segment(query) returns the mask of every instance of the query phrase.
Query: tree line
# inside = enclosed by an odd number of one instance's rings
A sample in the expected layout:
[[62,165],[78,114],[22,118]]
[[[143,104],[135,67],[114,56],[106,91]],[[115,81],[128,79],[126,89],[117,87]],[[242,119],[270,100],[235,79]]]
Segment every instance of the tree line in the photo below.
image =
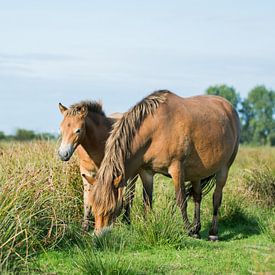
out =
[[232,87],[225,85],[218,85],[214,86],[210,86],[205,93],[211,95],[218,95],[228,99],[238,112],[240,117],[242,127],[241,138],[241,143],[245,144],[262,145],[268,145],[275,146],[275,91],[268,89],[263,85],[259,85],[252,89],[248,94],[246,98],[241,98],[240,94]]
[[[264,145],[268,145],[275,146],[275,91],[268,89],[262,85],[257,86],[250,91],[249,92],[246,98],[241,98],[240,94],[236,91],[234,87],[229,86],[222,84],[224,85],[219,85],[211,86],[206,90],[205,94],[212,95],[218,95],[227,99],[235,108],[238,112],[240,117],[242,127],[241,138],[241,144]],[[56,139],[56,135],[48,133],[36,133],[32,130],[18,129],[14,135],[5,135],[5,133],[0,131],[0,140],[17,140],[21,141],[30,140],[45,140]]]
[[5,140],[10,141],[15,140],[20,141],[39,140],[51,140],[56,139],[56,135],[49,133],[46,132],[42,133],[37,133],[31,130],[23,129],[17,129],[14,135],[6,135],[4,132],[0,131],[0,140]]

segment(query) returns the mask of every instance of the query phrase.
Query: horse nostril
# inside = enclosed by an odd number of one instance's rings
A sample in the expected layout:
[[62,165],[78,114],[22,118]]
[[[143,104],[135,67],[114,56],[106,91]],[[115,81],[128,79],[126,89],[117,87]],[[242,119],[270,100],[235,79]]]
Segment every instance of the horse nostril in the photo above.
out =
[[65,160],[69,158],[70,155],[69,152],[66,152],[58,151],[58,154],[61,159],[61,160]]

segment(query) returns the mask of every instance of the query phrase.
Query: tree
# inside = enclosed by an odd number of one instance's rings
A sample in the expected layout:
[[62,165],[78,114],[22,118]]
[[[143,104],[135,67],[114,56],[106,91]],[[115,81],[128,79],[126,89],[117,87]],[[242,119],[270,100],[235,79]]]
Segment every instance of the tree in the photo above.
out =
[[220,85],[211,86],[206,90],[206,94],[211,95],[217,95],[226,98],[237,110],[238,108],[238,106],[241,101],[240,94],[232,87],[230,87],[224,84]]
[[22,141],[25,140],[31,140],[35,138],[36,136],[34,132],[35,131],[23,129],[17,129],[15,136],[15,139],[18,140]]
[[263,145],[267,144],[268,139],[272,132],[275,132],[275,124],[274,120],[275,110],[275,92],[271,90],[268,90],[265,86],[261,85],[262,86],[257,86],[250,91],[247,98],[242,102],[241,116],[242,120],[243,130],[243,142],[258,144]]
[[6,136],[4,132],[2,131],[0,131],[0,140],[2,140],[6,138]]

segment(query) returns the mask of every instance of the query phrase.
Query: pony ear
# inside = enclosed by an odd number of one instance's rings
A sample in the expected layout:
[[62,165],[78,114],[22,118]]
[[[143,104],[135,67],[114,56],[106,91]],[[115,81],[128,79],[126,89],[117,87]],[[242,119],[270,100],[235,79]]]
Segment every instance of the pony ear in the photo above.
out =
[[59,104],[59,109],[62,115],[63,113],[64,115],[65,110],[66,112],[68,108],[63,105],[60,103]]
[[96,182],[96,178],[92,176],[89,176],[85,174],[82,174],[82,177],[86,179],[88,182],[88,183],[92,185]]
[[118,188],[120,184],[122,179],[122,175],[119,176],[113,180],[113,184],[115,188]]

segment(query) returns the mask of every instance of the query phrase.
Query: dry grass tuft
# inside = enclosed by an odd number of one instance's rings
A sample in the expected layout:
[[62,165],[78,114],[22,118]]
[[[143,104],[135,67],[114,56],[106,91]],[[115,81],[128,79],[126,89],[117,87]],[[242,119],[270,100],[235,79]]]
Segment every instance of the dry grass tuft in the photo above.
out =
[[265,165],[261,165],[250,169],[245,169],[243,172],[242,179],[245,195],[248,198],[252,201],[260,205],[270,207],[275,207],[275,177],[269,167]]
[[65,164],[58,160],[56,156],[55,147],[52,142],[32,142],[30,143],[12,143],[2,144],[1,148],[0,169],[0,271],[6,268],[10,268],[10,264],[20,266],[19,263],[27,262],[29,256],[43,249],[55,246],[69,233],[71,224],[78,222],[81,216],[82,205],[81,200],[81,186],[78,168],[75,161]]

